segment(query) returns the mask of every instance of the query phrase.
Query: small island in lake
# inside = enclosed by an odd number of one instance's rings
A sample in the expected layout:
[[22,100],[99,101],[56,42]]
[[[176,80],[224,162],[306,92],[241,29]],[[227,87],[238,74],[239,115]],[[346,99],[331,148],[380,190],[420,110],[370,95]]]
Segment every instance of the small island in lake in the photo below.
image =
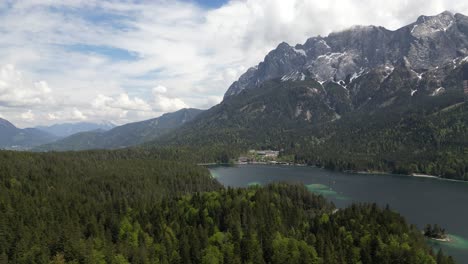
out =
[[429,224],[427,224],[423,232],[424,236],[430,239],[431,239],[444,242],[450,242],[451,240],[447,233],[446,235],[446,230],[443,228],[436,224],[433,226]]

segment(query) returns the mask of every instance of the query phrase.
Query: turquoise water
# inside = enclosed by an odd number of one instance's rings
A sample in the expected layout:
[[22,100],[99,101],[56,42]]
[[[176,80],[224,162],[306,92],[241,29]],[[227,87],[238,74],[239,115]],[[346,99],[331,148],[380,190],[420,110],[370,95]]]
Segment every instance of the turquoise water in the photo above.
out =
[[448,242],[442,242],[434,240],[429,240],[429,243],[435,247],[438,248],[442,247],[443,248],[449,248],[457,250],[468,250],[468,239],[465,238],[457,235],[451,234],[449,234],[450,240],[452,241]]
[[314,193],[319,194],[320,194],[329,198],[332,198],[340,200],[350,200],[350,198],[338,193],[339,192],[334,191],[332,187],[322,184],[309,184],[305,185],[308,190]]
[[240,187],[245,187],[253,185],[263,185],[275,182],[303,183],[310,191],[325,196],[338,207],[344,207],[354,202],[374,202],[382,206],[388,205],[393,209],[404,215],[408,222],[416,225],[421,229],[427,224],[439,224],[450,234],[451,242],[427,241],[437,249],[441,247],[446,253],[451,255],[460,263],[468,263],[468,183],[462,182],[447,181],[430,178],[415,177],[395,175],[349,174],[329,171],[311,167],[298,167],[259,165],[241,165],[232,167],[214,167],[210,168],[211,173],[225,186]]

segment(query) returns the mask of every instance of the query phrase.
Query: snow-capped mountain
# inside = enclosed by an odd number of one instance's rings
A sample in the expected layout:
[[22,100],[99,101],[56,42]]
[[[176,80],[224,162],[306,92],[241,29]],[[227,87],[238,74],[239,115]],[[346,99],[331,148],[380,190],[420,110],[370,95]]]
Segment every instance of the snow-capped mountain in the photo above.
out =
[[[379,69],[390,74],[394,68],[403,65],[420,78],[427,72],[437,70],[440,66],[448,64],[456,64],[468,56],[468,17],[447,11],[435,16],[420,16],[416,22],[394,31],[376,26],[355,26],[343,31],[332,33],[325,37],[311,37],[303,44],[299,44],[293,47],[283,42],[266,56],[263,62],[250,69],[231,85],[225,94],[225,98],[238,94],[243,90],[259,87],[266,81],[277,78],[294,79],[310,76],[320,82],[332,80],[350,83],[354,81],[359,77],[374,70]],[[429,93],[433,93],[440,87],[436,87]]]
[[[462,119],[467,105],[462,103],[468,100],[468,93],[464,95],[463,82],[468,77],[468,16],[446,12],[433,16],[421,16],[413,23],[394,31],[376,26],[355,26],[340,32],[333,33],[326,37],[312,37],[303,44],[292,47],[284,42],[267,54],[263,62],[251,68],[229,87],[222,102],[202,114],[194,121],[157,140],[156,144],[196,144],[200,145],[215,144],[227,144],[283,149],[309,146],[302,151],[309,151],[318,145],[336,148],[353,146],[361,134],[379,144],[384,144],[389,135],[400,135],[409,141],[400,148],[405,150],[409,143],[424,149],[428,141],[433,146],[440,146],[441,141],[433,142],[442,128],[451,126]],[[448,141],[463,145],[464,129],[457,128],[460,133],[443,139]],[[425,123],[431,120],[432,124],[414,129],[403,124]],[[443,119],[432,120],[442,112],[446,114]],[[402,140],[395,139],[393,146],[400,144]],[[451,123],[442,123],[449,119],[458,120]],[[431,135],[422,139],[424,133]],[[387,144],[380,149],[389,149]]]

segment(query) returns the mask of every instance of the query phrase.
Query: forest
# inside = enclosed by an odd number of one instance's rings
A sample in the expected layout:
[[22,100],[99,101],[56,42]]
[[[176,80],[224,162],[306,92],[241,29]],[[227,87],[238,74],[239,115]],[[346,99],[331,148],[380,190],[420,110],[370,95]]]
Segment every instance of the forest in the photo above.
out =
[[358,204],[339,210],[321,196],[310,193],[304,186],[280,184],[242,189],[225,188],[212,178],[207,169],[178,159],[189,155],[188,151],[171,149],[149,152],[142,150],[98,151],[55,153],[0,152],[0,263],[221,263],[451,263],[455,262],[441,252],[432,252],[420,230],[406,223],[400,215],[389,208],[380,208],[373,204]]
[[[309,123],[301,119],[295,119],[295,107],[303,98],[306,88],[297,84],[290,87],[279,87],[272,85],[243,93],[201,114],[199,119],[156,141],[147,143],[147,148],[172,147],[190,149],[196,152],[204,148],[203,155],[195,155],[211,162],[219,160],[214,153],[206,150],[212,148],[219,151],[224,147],[224,159],[237,159],[240,153],[246,153],[250,149],[266,149],[281,150],[281,156],[289,158],[291,162],[304,163],[333,170],[350,171],[374,171],[399,174],[419,173],[459,180],[468,180],[468,104],[463,102],[459,91],[449,92],[437,97],[428,96],[386,108],[358,109],[330,122]],[[264,104],[272,107],[263,109]],[[305,83],[313,87],[317,84]]]
[[400,174],[420,173],[458,180],[468,180],[468,105],[464,103],[447,107],[442,103],[435,106],[424,102],[417,106],[418,111],[404,109],[393,113],[377,112],[370,116],[356,114],[345,118],[339,123],[326,125],[314,136],[303,136],[301,142],[288,149],[287,154],[294,155],[296,162],[302,162],[312,164],[334,170],[344,170],[357,171],[361,170],[385,172]]

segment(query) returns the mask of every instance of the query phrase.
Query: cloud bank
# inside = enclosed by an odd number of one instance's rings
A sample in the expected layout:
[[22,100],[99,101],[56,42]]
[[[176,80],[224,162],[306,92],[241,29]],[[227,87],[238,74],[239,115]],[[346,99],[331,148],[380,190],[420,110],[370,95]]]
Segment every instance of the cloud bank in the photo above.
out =
[[0,115],[22,127],[63,122],[108,120],[119,124],[156,117],[164,113],[186,107],[207,108],[219,102],[229,85],[249,67],[257,64],[268,52],[283,41],[293,44],[305,42],[307,38],[317,35],[325,35],[357,24],[366,25],[373,24],[395,29],[412,22],[420,15],[433,15],[446,10],[468,14],[468,4],[462,1],[418,0],[411,1],[339,0],[232,0],[215,9],[202,7],[193,2],[160,0],[160,1],[60,0],[7,0],[0,3],[0,93]]

